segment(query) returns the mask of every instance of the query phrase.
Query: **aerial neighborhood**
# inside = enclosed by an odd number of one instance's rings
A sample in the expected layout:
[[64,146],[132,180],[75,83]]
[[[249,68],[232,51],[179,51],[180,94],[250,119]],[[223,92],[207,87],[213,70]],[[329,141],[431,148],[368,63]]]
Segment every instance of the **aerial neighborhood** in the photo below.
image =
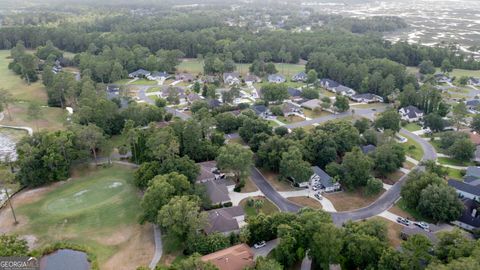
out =
[[67,8],[35,2],[1,13],[0,46],[0,143],[0,266],[18,258],[45,270],[149,269],[154,270],[408,269],[480,269],[480,117],[480,64],[478,48],[442,43],[432,46],[401,40],[384,40],[385,33],[408,31],[409,22],[398,16],[361,17],[324,13],[338,5],[276,3],[251,1],[192,4],[188,1],[145,2],[79,3]]

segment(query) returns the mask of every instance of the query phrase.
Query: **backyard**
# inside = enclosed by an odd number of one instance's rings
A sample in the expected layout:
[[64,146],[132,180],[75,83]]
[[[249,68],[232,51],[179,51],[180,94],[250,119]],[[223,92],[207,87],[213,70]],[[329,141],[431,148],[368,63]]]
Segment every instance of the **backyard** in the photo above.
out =
[[98,169],[84,168],[75,174],[79,175],[68,181],[57,183],[47,187],[26,191],[24,195],[16,196],[13,201],[20,221],[20,225],[14,226],[9,211],[0,212],[0,227],[22,235],[26,235],[33,245],[39,247],[59,241],[66,241],[87,246],[95,251],[102,269],[114,269],[125,268],[132,269],[139,265],[147,265],[153,254],[153,234],[151,225],[138,225],[138,218],[140,211],[138,192],[133,184],[133,170],[118,166]]

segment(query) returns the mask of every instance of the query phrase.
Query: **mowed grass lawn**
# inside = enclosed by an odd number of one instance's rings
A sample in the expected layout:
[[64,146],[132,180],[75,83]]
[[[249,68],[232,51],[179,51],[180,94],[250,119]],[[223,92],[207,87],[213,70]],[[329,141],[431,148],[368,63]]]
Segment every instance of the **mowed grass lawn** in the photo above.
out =
[[18,215],[27,217],[27,223],[19,234],[32,234],[36,236],[40,245],[49,244],[58,241],[66,241],[88,246],[97,254],[100,264],[104,263],[118,251],[124,241],[129,240],[130,229],[134,230],[138,229],[138,218],[140,211],[140,200],[136,189],[133,184],[133,170],[119,166],[113,166],[109,168],[98,169],[78,178],[72,179],[47,193],[37,201],[23,205],[17,209]]
[[410,137],[405,135],[406,134],[401,134],[401,136],[406,137],[408,141],[405,143],[400,144],[405,148],[406,154],[407,155],[418,161],[419,161],[422,159],[423,155],[424,154],[423,149],[420,144],[415,141]]
[[[196,59],[184,59],[177,67],[177,72],[185,72],[195,74],[203,73],[203,61]],[[275,63],[276,68],[278,72],[288,77],[286,78],[290,80],[290,77],[299,72],[305,70],[305,65],[297,64],[289,64]],[[237,71],[244,75],[248,73],[251,63],[236,63]]]
[[264,202],[263,203],[262,207],[257,210],[255,207],[251,206],[248,205],[248,198],[244,199],[238,204],[243,207],[247,217],[250,216],[255,216],[261,213],[266,214],[264,215],[269,215],[279,211],[279,209],[269,200],[262,196],[257,196],[252,198],[255,200],[259,200]]
[[36,82],[29,85],[16,74],[12,71],[8,69],[8,65],[11,61],[10,56],[10,50],[0,50],[0,81],[1,83],[0,88],[7,90],[12,94],[15,99],[29,101],[34,101],[46,106],[47,99],[47,95],[44,87],[40,80]]

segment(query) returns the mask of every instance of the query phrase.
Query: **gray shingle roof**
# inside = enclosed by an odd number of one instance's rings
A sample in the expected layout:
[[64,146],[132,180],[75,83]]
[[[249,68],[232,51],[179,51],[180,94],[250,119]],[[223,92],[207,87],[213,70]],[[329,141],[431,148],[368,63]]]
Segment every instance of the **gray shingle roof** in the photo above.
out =
[[215,180],[211,180],[213,181],[208,181],[203,184],[206,188],[206,192],[210,199],[210,200],[213,205],[218,204],[224,202],[230,201],[230,198],[228,194],[228,190],[227,186],[223,183],[216,183]]
[[480,178],[480,167],[474,166],[469,166],[466,171],[466,176],[473,176],[477,178]]
[[472,194],[472,195],[476,196],[480,196],[480,187],[478,186],[474,186],[467,183],[462,182],[457,180],[451,179],[449,180],[448,181],[448,185],[456,189],[457,190]]
[[241,216],[245,214],[243,208],[240,206],[234,206],[234,207],[215,209],[207,212],[208,216],[208,223],[205,229],[205,233],[209,234],[216,232],[230,232],[239,229],[239,225],[235,217]]
[[477,228],[479,228],[480,226],[480,217],[478,213],[475,214],[475,216],[472,216],[472,212],[477,209],[480,205],[479,203],[473,200],[466,198],[465,197],[462,201],[464,205],[464,210],[461,215],[457,220],[461,222]]
[[333,183],[330,176],[323,170],[317,166],[312,166],[313,173],[319,176],[321,184],[326,188],[328,187],[332,187],[333,185]]

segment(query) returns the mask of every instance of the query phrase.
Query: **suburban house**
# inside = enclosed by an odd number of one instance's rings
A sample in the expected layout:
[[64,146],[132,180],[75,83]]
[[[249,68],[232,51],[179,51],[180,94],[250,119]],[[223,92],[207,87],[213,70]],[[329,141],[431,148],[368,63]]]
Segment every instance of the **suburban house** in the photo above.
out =
[[180,73],[176,75],[175,76],[175,80],[179,81],[190,82],[194,81],[195,77],[195,76],[189,73]]
[[298,100],[302,99],[301,94],[302,96],[302,91],[296,88],[288,87],[288,89],[287,90],[291,100]]
[[120,108],[127,108],[130,100],[128,96],[122,95],[120,91],[121,90],[119,85],[107,85],[106,90],[106,96],[108,100],[113,100],[115,99],[120,101]]
[[152,72],[143,69],[139,69],[133,72],[128,74],[128,77],[133,79],[134,78],[144,78],[148,77],[151,73]]
[[255,105],[253,106],[252,107],[253,112],[254,111],[256,115],[264,118],[268,117],[270,114],[270,112],[268,108],[264,105]]
[[[479,180],[474,180],[473,178],[465,177],[464,182],[453,179],[449,179],[448,181],[448,185],[456,189],[457,192],[461,198],[467,198],[473,200],[477,200],[477,198],[480,198],[480,191]],[[466,182],[466,181],[470,179],[473,181]]]
[[216,180],[222,178],[222,174],[218,170],[216,161],[207,161],[198,163],[196,164],[200,167],[200,172],[196,180],[197,183],[204,183],[208,181]]
[[464,211],[463,211],[461,216],[456,220],[451,222],[453,224],[459,227],[469,231],[472,231],[476,229],[480,228],[480,214],[478,210],[480,209],[480,203],[474,200],[468,198],[464,198],[463,197],[462,202],[464,205]]
[[190,103],[193,103],[194,101],[201,100],[202,98],[199,94],[195,93],[192,93],[188,94],[186,98],[188,99],[186,100]]
[[384,102],[383,98],[377,95],[369,93],[365,93],[361,94],[355,94],[352,96],[351,97],[352,100],[361,103],[369,103],[380,102]]
[[473,77],[469,79],[468,82],[469,85],[478,86],[480,86],[480,78],[473,78]]
[[313,100],[309,100],[300,104],[302,106],[300,107],[306,108],[312,110],[313,110],[320,107],[321,101],[318,99],[311,99]]
[[240,84],[241,83],[240,76],[238,72],[233,72],[229,73],[224,73],[223,76],[223,81],[225,84],[232,85]]
[[322,187],[320,188],[325,192],[332,192],[337,191],[341,189],[341,187],[340,183],[336,182],[333,181],[332,177],[331,177],[323,170],[317,166],[312,166],[313,174],[310,179],[310,182],[320,181]]
[[204,76],[200,79],[201,84],[202,83],[214,83],[217,79],[217,77],[215,76],[210,75],[206,75]]
[[216,108],[221,106],[222,104],[222,102],[216,99],[209,99],[208,102],[210,108]]
[[340,84],[337,82],[330,79],[321,79],[320,81],[320,85],[326,89],[334,93],[345,96],[350,97],[351,97],[356,94],[356,91],[350,88]]
[[287,117],[293,115],[303,115],[303,111],[300,106],[291,102],[284,102],[282,106],[282,110],[285,117]]
[[273,83],[284,83],[286,80],[284,76],[280,74],[272,74],[268,75],[268,82]]
[[159,80],[168,78],[170,75],[168,73],[164,72],[160,72],[156,71],[158,72],[154,72],[147,76],[147,79],[150,80]]
[[213,264],[220,270],[243,270],[247,268],[255,267],[254,254],[248,245],[244,244],[239,244],[201,257],[201,260],[205,262],[209,262]]
[[480,179],[480,167],[476,166],[469,166],[466,171],[465,176],[468,177],[475,177],[475,179]]
[[434,74],[435,81],[438,83],[451,83],[452,81],[452,79],[444,74],[440,73],[436,73],[438,74]]
[[307,74],[306,73],[302,71],[303,72],[300,72],[292,76],[291,81],[296,82],[306,82],[308,78]]
[[409,122],[413,122],[418,121],[422,118],[424,114],[423,111],[422,111],[416,107],[411,105],[409,105],[409,106],[401,108],[399,111],[400,115],[401,115],[401,119]]
[[[231,202],[231,199],[228,194],[229,194],[229,187],[227,187],[227,182],[225,181],[220,181],[210,180],[203,183],[201,184],[205,187],[206,193],[210,200],[211,205],[223,205],[227,203]],[[230,185],[230,186],[233,191],[234,186]]]
[[362,146],[361,145],[361,149],[364,154],[368,154],[374,152],[376,150],[376,146],[371,144],[368,145]]
[[204,229],[205,234],[217,233],[221,233],[225,235],[228,235],[232,233],[238,233],[240,229],[245,223],[245,213],[242,206],[236,206],[232,207],[215,209],[207,211],[208,217],[208,223]]
[[257,83],[261,82],[261,78],[260,78],[257,76],[253,74],[246,75],[244,79],[245,83]]
[[474,113],[478,112],[480,103],[480,99],[473,99],[465,102],[466,104],[467,109],[472,113]]

